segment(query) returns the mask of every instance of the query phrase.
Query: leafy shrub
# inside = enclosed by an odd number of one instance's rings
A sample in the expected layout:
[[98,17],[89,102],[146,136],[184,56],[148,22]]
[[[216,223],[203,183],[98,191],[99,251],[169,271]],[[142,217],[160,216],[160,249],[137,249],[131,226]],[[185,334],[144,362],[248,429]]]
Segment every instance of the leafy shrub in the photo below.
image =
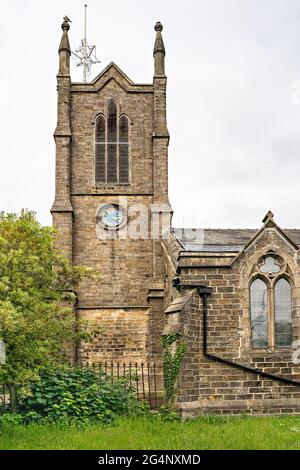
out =
[[155,416],[162,421],[175,421],[180,420],[180,417],[176,410],[175,411],[171,404],[165,404],[165,405],[160,406],[159,413]]
[[137,413],[140,408],[139,402],[133,395],[133,391],[129,388],[124,380],[121,380],[111,383],[110,379],[104,375],[99,376],[95,371],[87,368],[65,368],[61,369],[49,370],[41,375],[40,381],[32,383],[29,388],[28,395],[21,400],[21,411],[24,416],[25,422],[39,422],[45,419],[52,422],[63,421],[73,421],[84,422],[99,421],[107,423],[111,422],[117,415],[128,415]]
[[23,420],[23,419],[22,415],[15,413],[5,413],[0,415],[0,428],[7,427],[16,426],[22,424]]

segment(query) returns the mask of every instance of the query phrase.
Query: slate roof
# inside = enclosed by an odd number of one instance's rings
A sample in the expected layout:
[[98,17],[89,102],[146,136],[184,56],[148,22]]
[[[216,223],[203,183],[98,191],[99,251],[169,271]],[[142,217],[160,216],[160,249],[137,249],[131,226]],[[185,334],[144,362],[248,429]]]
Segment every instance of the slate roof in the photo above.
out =
[[[236,253],[240,252],[243,248],[259,230],[253,229],[206,229],[202,230],[198,229],[176,229],[175,227],[174,232],[186,251],[203,252],[224,252],[229,253],[231,252]],[[300,248],[300,229],[283,229],[284,233]]]

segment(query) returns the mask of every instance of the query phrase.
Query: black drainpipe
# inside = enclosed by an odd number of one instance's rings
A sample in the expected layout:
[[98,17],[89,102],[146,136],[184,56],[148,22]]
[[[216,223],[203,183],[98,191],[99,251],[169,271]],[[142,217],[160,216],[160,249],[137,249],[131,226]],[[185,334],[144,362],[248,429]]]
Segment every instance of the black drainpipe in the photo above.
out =
[[272,379],[280,381],[287,384],[293,385],[300,386],[300,382],[290,379],[274,374],[269,373],[252,367],[237,363],[232,361],[213,354],[208,353],[207,339],[208,315],[208,298],[212,293],[212,288],[205,286],[179,284],[181,283],[178,277],[173,280],[173,286],[179,289],[182,287],[185,288],[197,288],[199,295],[203,302],[203,353],[205,357],[209,359],[241,370]]

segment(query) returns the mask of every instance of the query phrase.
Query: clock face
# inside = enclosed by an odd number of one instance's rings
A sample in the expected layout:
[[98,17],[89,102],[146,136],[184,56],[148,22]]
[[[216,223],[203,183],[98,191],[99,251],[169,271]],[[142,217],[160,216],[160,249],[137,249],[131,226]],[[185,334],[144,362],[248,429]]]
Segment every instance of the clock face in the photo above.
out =
[[99,219],[106,228],[116,228],[120,226],[125,220],[125,215],[124,211],[120,206],[113,204],[111,205],[107,205],[101,208],[99,215]]

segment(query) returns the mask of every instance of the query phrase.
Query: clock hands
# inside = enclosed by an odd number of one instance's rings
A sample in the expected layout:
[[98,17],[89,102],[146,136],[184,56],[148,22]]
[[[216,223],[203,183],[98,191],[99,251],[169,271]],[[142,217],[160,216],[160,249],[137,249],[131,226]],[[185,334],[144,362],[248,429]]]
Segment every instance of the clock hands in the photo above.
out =
[[124,215],[122,211],[118,210],[115,208],[107,208],[103,210],[103,213],[101,217],[103,223],[107,226],[112,227],[116,227],[121,225],[124,219]]

